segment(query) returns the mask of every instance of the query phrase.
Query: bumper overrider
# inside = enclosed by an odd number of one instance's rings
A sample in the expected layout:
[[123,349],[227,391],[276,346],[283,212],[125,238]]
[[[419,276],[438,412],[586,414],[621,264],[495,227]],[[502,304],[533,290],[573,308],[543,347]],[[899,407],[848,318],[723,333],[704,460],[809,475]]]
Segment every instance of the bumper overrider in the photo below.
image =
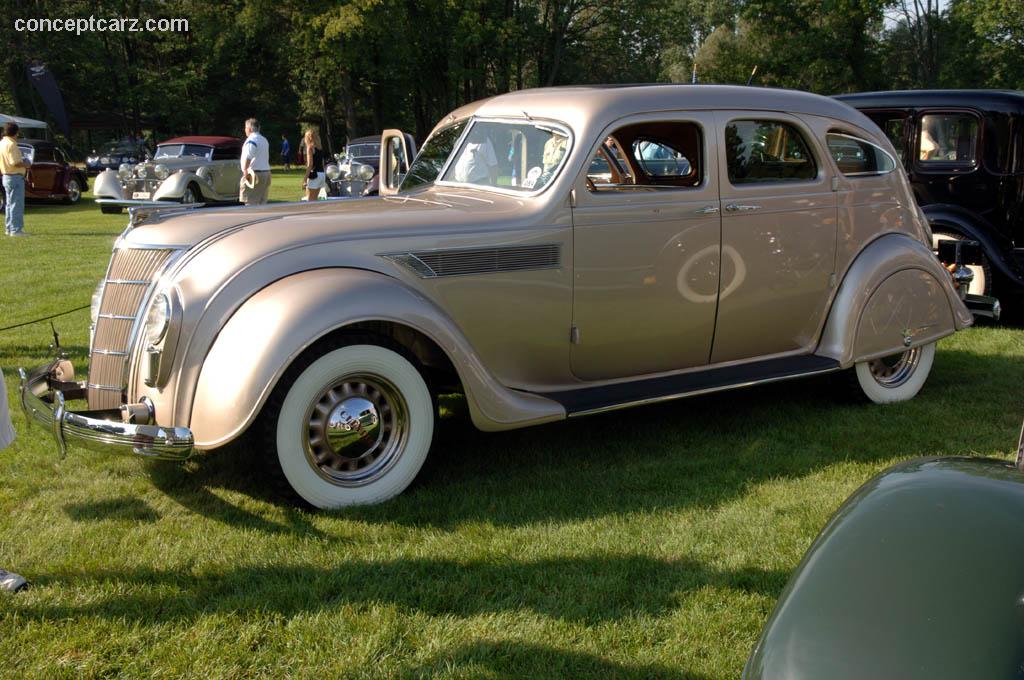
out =
[[194,439],[191,431],[186,428],[134,423],[125,420],[134,417],[129,409],[100,410],[76,412],[66,409],[66,401],[86,398],[85,383],[60,381],[54,371],[59,362],[55,361],[30,372],[20,369],[20,402],[27,419],[51,433],[62,456],[66,454],[67,447],[74,445],[97,451],[116,453],[129,453],[151,459],[180,461],[189,458],[193,451]]

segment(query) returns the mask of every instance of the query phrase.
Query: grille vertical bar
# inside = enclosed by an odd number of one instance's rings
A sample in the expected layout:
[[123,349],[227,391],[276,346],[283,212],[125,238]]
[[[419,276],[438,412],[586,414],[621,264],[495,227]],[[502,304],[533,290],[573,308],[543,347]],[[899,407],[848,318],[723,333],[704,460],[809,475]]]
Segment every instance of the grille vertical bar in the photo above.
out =
[[142,311],[151,282],[167,262],[174,250],[168,249],[115,249],[108,272],[97,321],[90,355],[88,399],[90,409],[109,409],[119,407],[123,402],[126,368],[129,357],[132,330],[136,319]]

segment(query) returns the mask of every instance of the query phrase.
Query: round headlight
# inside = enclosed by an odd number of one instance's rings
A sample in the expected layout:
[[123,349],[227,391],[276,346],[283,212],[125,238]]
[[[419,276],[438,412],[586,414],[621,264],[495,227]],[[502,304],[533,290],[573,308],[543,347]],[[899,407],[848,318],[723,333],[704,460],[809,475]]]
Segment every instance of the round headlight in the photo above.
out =
[[104,290],[105,286],[105,280],[100,280],[92,295],[90,309],[90,315],[93,326],[95,326],[97,322]]
[[136,176],[140,178],[144,178],[147,173],[147,168],[145,164],[140,164],[135,167],[134,171]]
[[118,174],[121,179],[128,179],[133,173],[133,168],[130,164],[122,163],[119,167]]
[[157,164],[154,168],[154,173],[158,179],[163,180],[167,178],[170,174],[169,170],[166,165],[161,164]]
[[171,313],[170,299],[164,294],[159,292],[154,298],[151,304],[147,315],[146,324],[146,338],[148,343],[154,345],[158,343],[164,338],[169,324]]
[[363,164],[358,166],[356,173],[359,179],[365,182],[370,181],[373,177],[375,173],[373,166],[367,164]]
[[325,173],[328,178],[332,180],[337,180],[340,176],[340,170],[336,164],[328,164],[325,169]]

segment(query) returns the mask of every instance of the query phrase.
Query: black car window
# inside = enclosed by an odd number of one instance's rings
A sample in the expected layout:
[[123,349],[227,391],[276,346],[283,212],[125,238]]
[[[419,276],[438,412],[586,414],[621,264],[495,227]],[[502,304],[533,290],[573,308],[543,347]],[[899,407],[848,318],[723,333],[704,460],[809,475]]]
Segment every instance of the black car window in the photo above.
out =
[[867,141],[851,135],[839,132],[832,132],[827,135],[827,142],[830,154],[835,161],[840,172],[846,176],[860,176],[884,174],[893,171],[896,166],[894,159],[881,148]]
[[39,148],[37,147],[34,152],[33,161],[34,163],[45,162],[54,162],[55,160],[54,150],[51,148]]
[[239,147],[214,147],[212,155],[212,160],[235,160],[239,159],[241,155],[241,151]]
[[994,172],[1001,173],[1014,173],[1014,166],[1013,117],[1009,114],[997,112],[989,112],[986,117],[987,121],[985,148],[985,158],[987,166]]
[[919,162],[925,165],[936,164],[975,165],[978,134],[978,121],[973,115],[962,113],[937,113],[921,115],[917,147],[917,157]]
[[732,184],[743,184],[813,180],[818,175],[815,162],[807,144],[798,130],[788,123],[768,120],[734,120],[725,127],[725,140],[729,179]]

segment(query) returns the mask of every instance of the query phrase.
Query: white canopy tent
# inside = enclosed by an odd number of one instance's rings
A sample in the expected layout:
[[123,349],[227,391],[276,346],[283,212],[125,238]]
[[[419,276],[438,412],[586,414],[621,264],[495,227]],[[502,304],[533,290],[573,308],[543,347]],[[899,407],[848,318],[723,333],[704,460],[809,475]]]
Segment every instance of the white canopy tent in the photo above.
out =
[[34,138],[49,139],[50,135],[49,127],[47,123],[43,121],[0,113],[0,125],[9,122],[14,122],[22,129],[21,136]]

